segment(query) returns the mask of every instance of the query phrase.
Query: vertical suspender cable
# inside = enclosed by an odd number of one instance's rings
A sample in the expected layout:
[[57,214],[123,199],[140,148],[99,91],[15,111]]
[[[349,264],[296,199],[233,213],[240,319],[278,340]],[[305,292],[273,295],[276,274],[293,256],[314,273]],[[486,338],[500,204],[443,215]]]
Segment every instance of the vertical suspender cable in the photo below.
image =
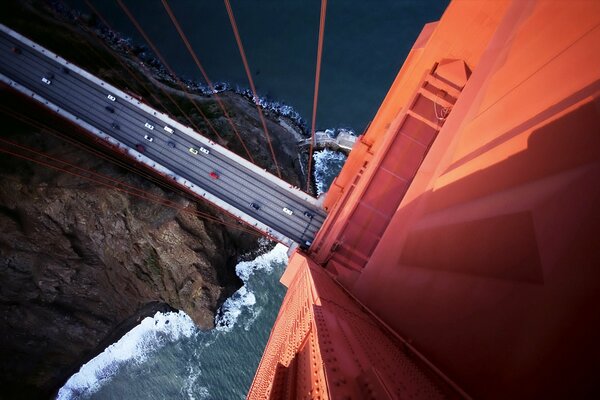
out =
[[[142,81],[120,56],[115,53],[94,30],[93,34],[96,36],[96,41],[115,59],[117,60],[134,80],[149,93],[156,103],[163,111],[168,114],[168,110],[162,103]],[[87,0],[83,0],[90,9],[100,20],[108,29],[112,29],[110,27],[104,19],[98,12],[94,6]]]
[[[13,152],[7,149],[0,147],[0,153],[6,153],[44,166],[53,169],[94,182],[103,186],[109,187],[128,194],[137,197],[183,212],[189,213],[197,216],[202,219],[214,222],[255,235],[260,236],[260,233],[252,226],[245,228],[235,224],[226,222],[214,217],[209,214],[198,211],[187,211],[185,207],[178,205],[175,201],[167,199],[135,187],[117,179],[86,169],[51,156],[40,151],[35,150],[4,139],[0,138],[0,142],[16,147],[27,152],[27,156]],[[30,156],[34,154],[44,157],[48,161],[43,161]],[[51,165],[50,161],[56,163]]]
[[[263,128],[264,133],[279,177],[281,178],[281,174],[272,145],[263,113],[261,108],[257,101],[258,97],[257,93],[250,70],[236,22],[229,0],[224,0],[230,21],[244,66],[254,98],[256,106]],[[162,0],[164,4],[166,0]]]
[[193,49],[170,7],[166,1],[162,0],[163,5],[186,47],[204,78],[207,84],[213,93],[215,99],[224,114],[230,125],[246,152],[250,160],[254,163],[254,161],[243,140],[225,107],[225,106],[220,97],[216,92],[214,86],[208,77],[206,72]]
[[148,173],[133,167],[128,163],[117,158],[106,154],[100,151],[74,139],[65,134],[58,131],[51,127],[21,114],[16,113],[0,105],[0,113],[3,113],[31,126],[39,129],[54,136],[60,140],[76,147],[108,162],[138,175],[164,188],[175,192],[193,202],[197,202],[197,198],[192,197],[190,194],[184,191],[166,183],[162,180]]
[[306,191],[310,192],[310,181],[313,151],[315,130],[317,109],[320,74],[322,55],[326,12],[327,0],[321,0],[320,24],[319,29],[318,47],[317,52],[316,68],[314,92],[311,131],[311,137],[307,173],[307,186]]
[[[187,113],[182,109],[168,92],[168,91],[158,86],[158,87],[162,92],[179,111],[184,118],[189,122],[190,126],[199,131],[201,131],[199,127],[195,124]],[[114,31],[107,21],[98,11],[88,0],[84,0],[87,5],[98,17],[105,26]],[[159,105],[161,102],[156,98],[154,94],[151,95]],[[136,59],[137,61],[141,63],[141,60],[136,56],[132,54]],[[217,137],[221,138],[215,130],[215,132]]]
[[[203,118],[215,135],[220,138],[220,136],[203,112],[194,101],[186,90],[185,86],[179,79],[173,70],[141,27],[135,18],[121,0],[116,0],[119,5],[138,31],[140,33],[167,70],[175,79],[184,94]],[[251,154],[236,129],[234,129],[235,132],[250,161],[255,162]]]

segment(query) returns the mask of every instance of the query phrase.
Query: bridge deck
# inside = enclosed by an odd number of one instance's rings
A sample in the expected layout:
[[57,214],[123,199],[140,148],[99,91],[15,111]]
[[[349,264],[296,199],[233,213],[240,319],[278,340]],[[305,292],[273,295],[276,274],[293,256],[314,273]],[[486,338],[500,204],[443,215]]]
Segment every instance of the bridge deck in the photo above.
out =
[[[211,141],[189,128],[121,91],[8,28],[0,24],[0,79],[13,88],[36,100],[95,135],[126,150],[131,157],[184,185],[193,193],[213,203],[245,222],[272,236],[287,245],[312,241],[326,216],[314,198]],[[196,155],[189,152],[189,147],[209,149],[210,155],[200,152]],[[143,154],[135,150],[138,143],[144,146]],[[164,130],[165,125],[173,128],[174,133],[170,134]],[[219,179],[212,179],[209,174],[214,171],[219,175]],[[283,207],[293,211],[293,215],[284,214]],[[260,205],[260,210],[252,209],[251,202]],[[50,84],[43,83],[42,78],[50,76]],[[154,130],[146,128],[145,123],[153,124]],[[145,140],[144,135],[153,137],[153,142]],[[304,215],[305,210],[314,216],[310,218]],[[115,97],[116,101],[108,99],[109,94]],[[114,112],[107,111],[106,107],[112,107]]]

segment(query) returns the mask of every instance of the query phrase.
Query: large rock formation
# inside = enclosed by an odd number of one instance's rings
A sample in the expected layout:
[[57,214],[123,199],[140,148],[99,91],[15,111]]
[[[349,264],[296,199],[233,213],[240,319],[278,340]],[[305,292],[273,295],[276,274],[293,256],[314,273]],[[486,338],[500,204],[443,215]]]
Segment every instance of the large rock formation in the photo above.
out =
[[[145,316],[160,310],[177,309],[185,311],[203,330],[213,327],[215,311],[241,284],[233,268],[243,255],[250,255],[257,249],[259,237],[209,205],[197,203],[188,196],[161,185],[158,178],[147,179],[54,136],[57,131],[79,139],[85,134],[0,85],[0,107],[4,113],[0,140],[0,256],[0,398],[48,398],[83,364],[116,340]],[[262,167],[274,170],[254,105],[242,96],[226,93],[223,100],[256,160]],[[283,176],[294,185],[300,185],[294,136],[286,123],[284,128],[273,119],[267,121]],[[10,155],[6,151],[56,165],[36,151],[121,181],[120,190]],[[52,41],[52,22],[37,15],[19,15],[11,20],[37,39]],[[219,113],[210,97],[197,97],[199,104],[212,113],[213,123],[225,134],[222,143],[241,153],[224,117]],[[172,201],[173,207],[131,195],[124,185],[142,189],[150,195]],[[59,26],[61,38],[53,38],[57,48],[65,40],[77,40],[77,34],[64,32],[68,25]],[[25,116],[32,118],[37,125],[33,127],[20,121]],[[105,77],[119,72],[89,69]],[[62,168],[77,174],[82,172],[63,164]],[[76,53],[77,42],[65,48]],[[183,97],[175,91],[174,96],[183,102]]]
[[[173,208],[107,186],[13,156],[0,157],[0,307],[0,377],[3,395],[8,393],[44,397],[56,390],[72,372],[133,326],[142,317],[163,309],[174,308],[185,311],[203,330],[213,327],[215,311],[241,284],[233,269],[242,255],[256,248],[258,236],[247,233],[242,225],[206,205],[197,204],[184,195],[173,192],[52,136],[49,131],[33,129],[10,119],[4,121],[0,148],[47,162],[46,158],[11,143],[16,143],[92,171],[110,176],[126,185],[142,189],[150,196],[173,201]],[[65,133],[70,128],[36,109],[36,120],[45,119],[44,124]],[[12,103],[13,107],[21,101],[2,91],[2,104]],[[70,167],[71,172],[82,173]]]

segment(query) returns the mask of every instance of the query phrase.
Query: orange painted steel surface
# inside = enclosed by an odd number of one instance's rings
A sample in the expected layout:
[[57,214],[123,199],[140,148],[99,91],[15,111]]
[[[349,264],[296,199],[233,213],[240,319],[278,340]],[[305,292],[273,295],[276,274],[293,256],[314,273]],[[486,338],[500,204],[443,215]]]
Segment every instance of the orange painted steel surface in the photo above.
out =
[[401,340],[368,313],[333,280],[324,269],[299,253],[294,253],[282,280],[290,288],[281,308],[277,323],[271,333],[268,349],[260,364],[248,398],[253,399],[290,399],[294,398],[329,399],[379,399],[412,398],[430,399],[459,398],[459,394]]
[[[423,374],[434,377],[432,387],[443,381],[453,390],[439,393],[497,399],[566,398],[600,398],[600,387],[595,376],[600,367],[600,153],[600,1],[540,1],[452,1],[439,23],[426,24],[369,128],[357,143],[323,203],[330,215],[312,244],[308,258],[295,254],[282,280],[290,287],[250,393],[250,398],[270,397],[269,389],[254,397],[256,386],[268,387],[284,347],[290,363],[303,347],[290,342],[275,348],[273,342],[298,315],[287,305],[299,300],[311,308],[309,323],[322,369],[330,398],[341,394],[363,399],[362,392],[337,392],[332,383],[344,376],[358,388],[365,370],[374,369],[380,398],[404,398],[390,389],[405,378],[386,380],[385,374],[402,369],[401,363],[388,363],[383,367],[366,354],[377,344],[382,323],[394,333],[399,352],[407,342],[423,356],[418,367]],[[317,398],[291,381],[306,374],[299,363],[285,364],[295,372],[286,375],[286,385],[297,389],[271,398]],[[354,306],[334,307],[323,300],[336,280],[351,296]],[[356,311],[365,310],[371,322],[356,330],[352,322],[338,322]],[[320,329],[316,309],[331,317],[326,329]],[[337,335],[323,348],[324,334],[337,325]],[[368,343],[342,337],[348,334],[376,338]],[[343,362],[333,370],[330,353]]]

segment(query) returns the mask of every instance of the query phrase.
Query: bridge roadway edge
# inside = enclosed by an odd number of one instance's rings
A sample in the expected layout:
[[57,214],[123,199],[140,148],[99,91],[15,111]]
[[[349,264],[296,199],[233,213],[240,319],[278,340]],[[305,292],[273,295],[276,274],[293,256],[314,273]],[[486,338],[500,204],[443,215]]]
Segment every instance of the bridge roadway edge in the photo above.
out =
[[167,115],[132,97],[121,90],[100,79],[83,69],[71,63],[49,50],[33,42],[19,33],[14,31],[0,23],[0,30],[10,36],[34,50],[49,58],[89,80],[104,88],[112,94],[129,103],[160,119],[168,125],[175,128],[180,132],[185,134],[207,146],[217,148],[218,151],[237,163],[267,179],[287,192],[316,207],[319,207],[317,198],[313,197],[299,189],[292,186],[283,180],[271,174],[224,147],[212,141],[196,132],[191,128],[180,123],[174,120]]
[[255,229],[271,239],[290,247],[295,243],[292,239],[260,222],[237,208],[233,207],[211,194],[181,177],[165,167],[115,139],[101,130],[96,128],[32,91],[0,73],[0,81],[5,83],[9,87],[31,99],[35,100],[43,106],[56,113],[65,119],[92,134],[94,138],[102,139],[99,143],[139,164],[159,177],[166,183],[179,187],[199,199],[205,200],[223,211],[232,217]]

